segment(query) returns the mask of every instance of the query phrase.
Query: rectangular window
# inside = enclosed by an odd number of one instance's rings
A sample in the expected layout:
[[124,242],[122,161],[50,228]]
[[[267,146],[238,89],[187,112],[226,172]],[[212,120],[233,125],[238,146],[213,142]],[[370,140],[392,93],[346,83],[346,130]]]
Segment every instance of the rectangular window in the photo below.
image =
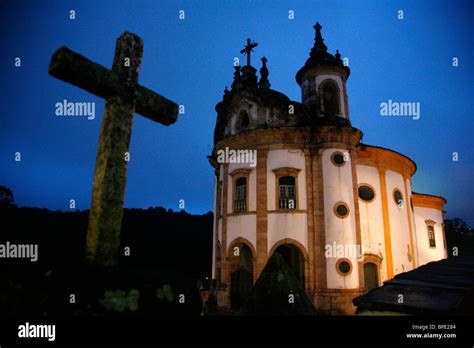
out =
[[436,247],[435,236],[434,230],[434,226],[431,226],[431,225],[427,227],[428,231],[429,245],[431,247]]
[[234,212],[238,213],[239,212],[244,212],[246,211],[247,193],[247,181],[245,177],[242,177],[236,180],[235,194],[234,205]]
[[296,199],[295,178],[291,177],[286,176],[288,177],[283,177],[279,179],[279,209],[296,209]]

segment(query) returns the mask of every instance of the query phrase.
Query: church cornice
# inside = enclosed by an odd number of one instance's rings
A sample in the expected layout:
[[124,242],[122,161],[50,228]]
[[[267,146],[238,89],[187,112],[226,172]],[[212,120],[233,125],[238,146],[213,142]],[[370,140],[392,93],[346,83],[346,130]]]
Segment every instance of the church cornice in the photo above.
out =
[[427,194],[423,194],[414,192],[412,192],[412,196],[413,206],[416,207],[432,208],[433,209],[442,210],[447,201],[446,199],[440,196],[436,196]]
[[390,170],[402,174],[406,178],[411,178],[417,170],[416,163],[408,157],[397,152],[396,151],[380,147],[360,143],[356,148],[356,152],[355,163],[359,165],[364,165],[376,167],[381,171]]
[[299,149],[305,152],[313,153],[323,149],[336,147],[350,150],[354,150],[362,135],[362,132],[356,128],[348,127],[341,128],[333,126],[326,126],[315,129],[308,127],[291,127],[269,128],[259,128],[246,131],[224,139],[216,143],[213,152],[214,155],[218,150],[227,148],[236,150],[253,149],[259,151],[263,150],[284,149]]

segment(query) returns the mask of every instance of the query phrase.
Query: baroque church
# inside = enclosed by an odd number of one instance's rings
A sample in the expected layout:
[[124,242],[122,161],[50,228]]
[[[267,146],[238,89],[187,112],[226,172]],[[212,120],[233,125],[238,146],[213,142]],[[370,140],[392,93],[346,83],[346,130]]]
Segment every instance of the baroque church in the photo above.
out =
[[[215,173],[215,197],[212,276],[217,284],[217,306],[239,309],[273,253],[281,253],[315,307],[322,314],[354,314],[353,298],[381,285],[398,274],[411,270],[429,262],[447,257],[443,218],[445,198],[412,192],[412,178],[416,171],[416,164],[412,159],[393,150],[360,142],[363,133],[351,124],[346,85],[351,70],[343,62],[338,50],[334,55],[328,52],[321,33],[322,26],[316,23],[314,44],[304,65],[296,74],[296,81],[301,88],[302,102],[293,101],[281,92],[271,89],[265,57],[261,59],[260,79],[250,60],[250,55],[256,44],[248,40],[242,53],[247,54],[247,66],[236,66],[231,90],[225,89],[223,100],[216,105],[217,118],[214,136],[214,150],[209,158]],[[253,166],[242,161],[219,161],[217,153],[226,149],[256,151],[257,159]]]

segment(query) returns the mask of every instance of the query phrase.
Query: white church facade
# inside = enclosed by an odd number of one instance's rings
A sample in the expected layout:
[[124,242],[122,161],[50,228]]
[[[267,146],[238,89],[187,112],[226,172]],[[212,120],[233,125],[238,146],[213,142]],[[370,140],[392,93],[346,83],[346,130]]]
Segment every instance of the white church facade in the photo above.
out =
[[[409,158],[393,150],[361,143],[362,132],[351,125],[346,84],[351,70],[343,64],[339,51],[334,56],[328,52],[321,34],[321,25],[315,24],[315,41],[306,64],[295,75],[302,92],[302,102],[297,102],[270,88],[266,59],[262,58],[259,80],[249,58],[247,66],[235,67],[232,89],[225,90],[223,100],[216,105],[217,117],[214,139],[214,148],[210,161],[215,171],[215,204],[212,278],[216,281],[218,306],[239,309],[272,253],[278,252],[284,257],[318,311],[325,314],[354,314],[352,299],[402,272],[408,271],[426,263],[444,258],[447,254],[443,223],[445,198],[412,192],[412,180],[417,165]],[[249,39],[246,53],[250,55],[252,47]],[[221,156],[226,151],[236,157]],[[254,152],[256,161],[248,160]]]

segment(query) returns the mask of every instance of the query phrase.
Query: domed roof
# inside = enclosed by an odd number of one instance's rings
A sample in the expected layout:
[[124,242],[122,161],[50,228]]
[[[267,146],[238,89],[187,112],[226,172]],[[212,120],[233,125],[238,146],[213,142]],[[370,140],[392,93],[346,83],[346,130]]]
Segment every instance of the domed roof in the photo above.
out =
[[327,52],[327,47],[324,43],[324,39],[322,38],[321,31],[322,26],[318,22],[317,24],[313,27],[316,32],[314,45],[310,52],[310,56],[307,60],[304,66],[297,72],[296,76],[296,80],[299,85],[301,85],[302,79],[305,72],[313,68],[323,66],[331,66],[338,67],[342,69],[349,75],[351,70],[343,64],[339,51],[337,50],[335,56]]
[[301,103],[293,101],[284,94],[272,89],[268,78],[269,72],[266,64],[268,59],[261,57],[262,65],[260,71],[260,80],[256,74],[257,70],[251,65],[250,54],[258,44],[247,38],[247,44],[241,52],[247,55],[247,66],[234,66],[234,78],[230,89],[225,88],[223,100],[216,105],[217,117],[214,138],[215,143],[227,137],[231,137],[239,133],[258,128],[272,128],[298,126],[308,123],[309,115]]
[[[257,106],[257,112],[247,130],[258,128],[267,128],[303,125],[309,117],[302,104],[292,100],[282,93],[272,89],[242,84],[224,92],[224,99],[216,105],[216,110],[218,115],[214,135],[214,143],[218,142],[226,137],[234,135],[234,133],[227,133],[231,118],[241,109],[243,104],[252,104]],[[289,114],[290,104],[293,109],[293,114]]]

